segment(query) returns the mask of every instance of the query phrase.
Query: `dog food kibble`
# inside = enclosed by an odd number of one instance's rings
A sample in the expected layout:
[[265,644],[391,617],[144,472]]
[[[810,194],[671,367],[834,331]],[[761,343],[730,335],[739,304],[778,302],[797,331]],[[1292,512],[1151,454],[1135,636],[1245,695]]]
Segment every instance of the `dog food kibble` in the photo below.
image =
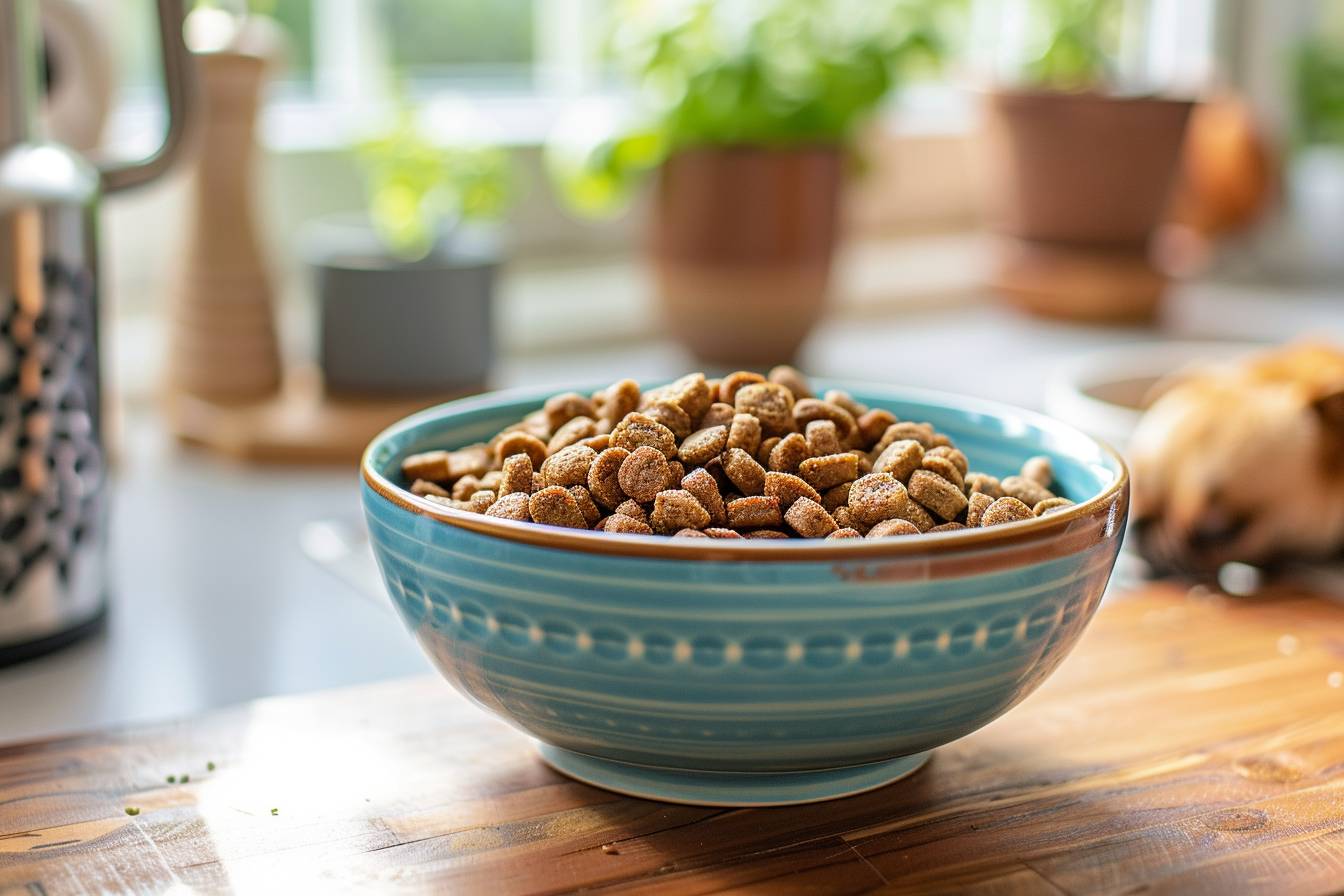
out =
[[1058,497],[1053,497],[1037,503],[1032,509],[1035,516],[1042,516],[1065,507],[1072,506],[1074,502],[1066,498]]
[[1034,517],[1031,508],[1015,497],[1008,496],[998,499],[986,509],[981,517],[980,524],[982,528],[1030,519]]
[[523,522],[531,522],[530,507],[530,495],[524,492],[516,492],[499,497],[485,512],[485,515]]
[[753,415],[744,413],[740,414],[734,413],[728,432],[726,446],[732,448],[739,448],[751,455],[755,456],[760,446],[762,438],[762,428],[759,420]]
[[764,495],[777,498],[782,508],[787,509],[800,498],[806,498],[821,505],[822,497],[811,485],[796,475],[774,471],[770,471],[765,474],[764,485]]
[[550,485],[540,490],[531,496],[529,502],[529,511],[534,522],[571,528],[588,528],[587,524],[572,494],[564,487],[557,485]]
[[821,504],[807,497],[800,497],[792,503],[784,513],[784,521],[796,532],[804,538],[823,538],[839,528],[834,520]]
[[678,450],[678,458],[684,463],[693,466],[702,466],[721,454],[725,448],[731,446],[730,432],[727,427],[720,425],[696,431],[685,438]]
[[723,455],[721,459],[723,473],[742,495],[747,496],[763,494],[765,471],[758,462],[742,449],[730,448]]
[[641,446],[629,454],[622,463],[618,471],[618,486],[630,498],[642,504],[653,500],[658,493],[669,487],[671,476],[668,461],[658,449],[648,446]]
[[969,529],[980,525],[984,512],[995,502],[994,498],[982,492],[973,492],[968,497],[968,507],[966,513],[966,524]]
[[660,491],[653,500],[653,509],[649,516],[649,522],[657,532],[673,532],[684,528],[703,529],[710,524],[710,514],[690,492],[681,489]]
[[819,419],[806,423],[805,439],[813,456],[831,455],[841,453],[842,447],[837,426],[833,421]]
[[806,378],[792,367],[779,366],[766,375],[742,370],[711,381],[698,372],[648,391],[627,378],[586,396],[573,391],[555,396],[489,441],[451,450],[424,451],[404,458],[401,470],[410,493],[431,506],[520,522],[621,534],[714,539],[881,539],[995,526],[1042,517],[1073,505],[1054,491],[1054,474],[1048,457],[1030,457],[1016,474],[1000,478],[971,470],[968,458],[928,422],[901,419],[885,408],[869,408],[845,392],[829,389],[819,399]]
[[897,439],[886,446],[873,462],[874,471],[888,474],[905,483],[914,471],[920,468],[925,450],[918,441],[907,439]]
[[1016,498],[1029,507],[1056,496],[1050,490],[1023,476],[1009,476],[1000,481],[1001,487],[1005,495]]
[[602,527],[602,531],[612,533],[636,534],[641,535],[653,535],[653,529],[644,521],[620,514],[614,514],[606,518],[605,523]]
[[728,526],[736,530],[779,526],[782,521],[780,502],[778,498],[771,496],[758,495],[734,500],[727,504]]
[[901,519],[892,519],[883,521],[870,528],[865,537],[871,539],[900,536],[917,535],[921,534],[921,530],[911,522]]
[[908,500],[906,488],[898,479],[887,473],[872,473],[852,483],[848,497],[848,514],[856,521],[866,526],[871,526],[883,521],[896,518],[905,510]]
[[1022,466],[1020,472],[1021,476],[1034,482],[1044,488],[1049,488],[1053,480],[1053,470],[1050,460],[1044,456],[1036,456],[1027,460]]

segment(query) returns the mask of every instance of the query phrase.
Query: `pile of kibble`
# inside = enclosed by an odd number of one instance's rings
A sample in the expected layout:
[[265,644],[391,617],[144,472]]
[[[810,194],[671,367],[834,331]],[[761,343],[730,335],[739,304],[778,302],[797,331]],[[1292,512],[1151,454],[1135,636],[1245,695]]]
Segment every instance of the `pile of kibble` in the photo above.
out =
[[406,457],[401,469],[415,495],[461,510],[517,521],[626,534],[722,538],[880,538],[1005,524],[1043,515],[1073,503],[1051,492],[1053,475],[1047,458],[1031,458],[1017,475],[1000,479],[970,470],[967,457],[928,423],[901,421],[885,409],[869,408],[838,389],[816,398],[804,375],[784,365],[764,376],[743,370],[715,380],[696,372],[644,393],[633,380],[623,380],[589,396],[571,392],[552,396],[541,409],[482,444]]

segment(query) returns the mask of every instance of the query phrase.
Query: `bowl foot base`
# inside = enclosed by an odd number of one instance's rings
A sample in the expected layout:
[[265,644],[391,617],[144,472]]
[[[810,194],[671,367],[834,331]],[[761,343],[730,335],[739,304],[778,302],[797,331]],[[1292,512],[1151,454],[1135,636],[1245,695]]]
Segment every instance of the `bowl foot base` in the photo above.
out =
[[741,807],[775,806],[808,803],[854,795],[881,787],[908,776],[924,765],[932,753],[927,752],[885,761],[837,769],[800,772],[761,773],[703,772],[638,765],[593,757],[545,744],[538,744],[539,752],[544,761],[561,773],[585,783],[634,797],[684,804]]

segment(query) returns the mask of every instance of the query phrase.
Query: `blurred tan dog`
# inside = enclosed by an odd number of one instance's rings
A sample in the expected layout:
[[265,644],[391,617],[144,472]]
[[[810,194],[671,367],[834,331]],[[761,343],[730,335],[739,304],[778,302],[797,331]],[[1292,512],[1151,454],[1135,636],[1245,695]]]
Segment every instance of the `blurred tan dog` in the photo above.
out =
[[1134,434],[1129,453],[1134,473],[1134,518],[1140,551],[1159,568],[1196,572],[1208,572],[1231,560],[1260,565],[1284,558],[1320,558],[1344,554],[1344,352],[1321,344],[1298,344],[1227,366],[1205,369],[1175,378],[1146,412]]

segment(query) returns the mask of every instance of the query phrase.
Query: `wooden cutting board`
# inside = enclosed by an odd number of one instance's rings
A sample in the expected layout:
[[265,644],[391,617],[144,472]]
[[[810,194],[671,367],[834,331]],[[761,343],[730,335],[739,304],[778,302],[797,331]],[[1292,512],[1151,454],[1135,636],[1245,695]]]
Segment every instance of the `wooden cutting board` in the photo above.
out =
[[756,892],[1170,893],[1323,893],[1344,890],[1344,606],[1304,594],[1237,600],[1161,585],[1109,600],[1072,656],[1040,691],[995,724],[939,751],[923,771],[891,787],[845,800],[792,808],[737,810],[666,805],[621,797],[565,779],[539,763],[526,739],[475,709],[437,679],[424,678],[297,697],[264,700],[193,720],[0,747],[0,893],[52,894],[112,891],[409,891],[527,893],[593,889],[671,893]]

